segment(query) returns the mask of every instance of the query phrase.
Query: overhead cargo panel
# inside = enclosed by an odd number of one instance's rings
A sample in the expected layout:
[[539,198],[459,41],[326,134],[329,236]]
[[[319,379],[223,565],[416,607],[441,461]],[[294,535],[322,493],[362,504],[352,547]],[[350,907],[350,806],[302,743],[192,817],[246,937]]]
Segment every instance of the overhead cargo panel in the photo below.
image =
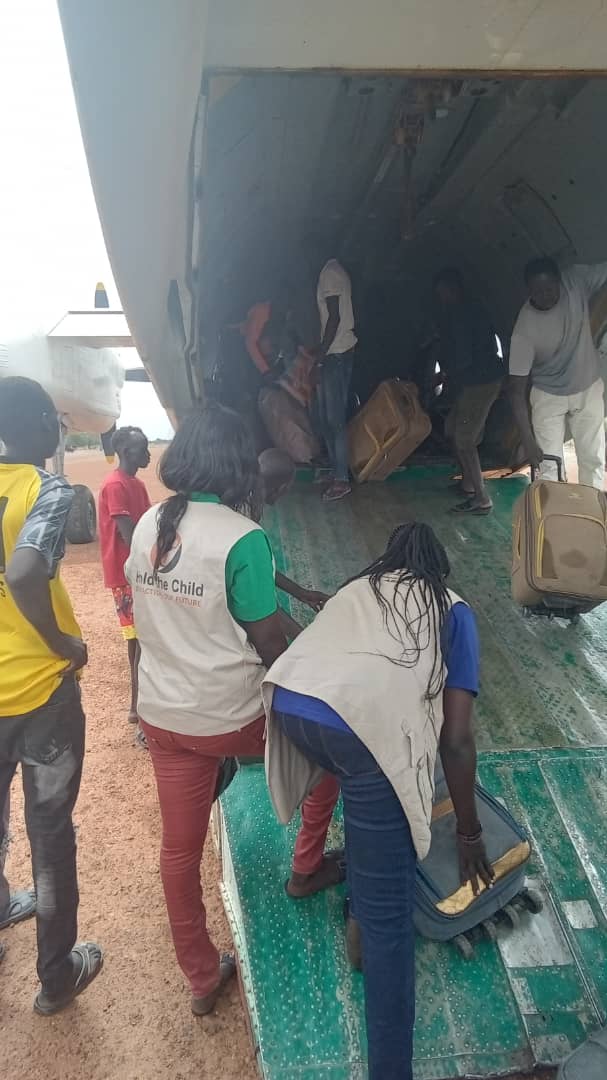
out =
[[536,247],[539,253],[549,254],[560,259],[575,256],[575,249],[570,237],[561,223],[556,213],[542,195],[523,180],[504,189],[502,200],[506,209],[524,231],[530,243]]
[[459,0],[375,0],[333,0],[329,6],[321,0],[292,3],[278,0],[210,0],[205,62],[209,68],[227,70],[326,70],[428,72],[540,71],[553,72],[604,70],[607,33],[607,7],[599,0]]

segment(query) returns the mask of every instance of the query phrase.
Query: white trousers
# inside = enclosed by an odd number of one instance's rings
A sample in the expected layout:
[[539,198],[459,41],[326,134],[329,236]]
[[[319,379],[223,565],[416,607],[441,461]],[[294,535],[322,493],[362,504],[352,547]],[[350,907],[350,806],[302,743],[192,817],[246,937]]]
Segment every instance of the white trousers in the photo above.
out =
[[[550,394],[536,387],[532,388],[530,397],[533,427],[536,440],[543,452],[563,458],[563,445],[568,427],[574,442],[578,465],[579,483],[605,490],[605,417],[603,380],[599,379],[585,391],[570,396]],[[554,462],[542,462],[539,475],[548,479],[557,479],[557,468]]]

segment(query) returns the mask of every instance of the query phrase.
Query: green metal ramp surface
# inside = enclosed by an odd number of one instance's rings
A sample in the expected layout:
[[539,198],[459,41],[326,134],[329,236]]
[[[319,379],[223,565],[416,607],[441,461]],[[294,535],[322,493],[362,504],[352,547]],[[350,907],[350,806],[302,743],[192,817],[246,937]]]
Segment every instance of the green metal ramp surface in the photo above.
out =
[[[519,931],[501,934],[498,943],[480,942],[472,960],[464,961],[453,946],[418,941],[415,1071],[419,1080],[500,1074],[558,1061],[607,1017],[607,760],[607,670],[607,613],[598,609],[575,626],[539,618],[524,619],[509,599],[510,527],[512,503],[526,481],[515,478],[491,484],[496,511],[490,518],[459,519],[450,514],[443,470],[410,469],[392,483],[360,489],[349,502],[325,508],[312,484],[300,483],[292,495],[273,510],[266,523],[280,567],[301,583],[331,590],[377,555],[395,524],[413,516],[433,523],[446,546],[453,566],[452,586],[476,609],[483,647],[482,691],[477,710],[480,781],[505,802],[530,833],[535,848],[529,876],[546,905],[539,917],[524,916]],[[362,978],[347,967],[343,942],[342,889],[295,904],[283,892],[298,822],[285,829],[277,824],[270,806],[262,766],[245,766],[222,801],[221,828],[225,902],[236,942],[261,1074],[269,1080],[347,1080],[366,1077]],[[342,826],[338,814],[331,843],[339,842]],[[307,618],[304,610],[293,606],[294,617]]]

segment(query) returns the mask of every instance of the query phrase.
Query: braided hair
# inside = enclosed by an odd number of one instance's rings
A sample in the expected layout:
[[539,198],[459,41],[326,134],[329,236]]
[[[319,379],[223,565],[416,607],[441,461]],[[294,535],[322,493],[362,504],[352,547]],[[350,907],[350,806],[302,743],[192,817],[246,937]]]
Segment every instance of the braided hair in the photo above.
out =
[[256,496],[259,466],[252,437],[242,418],[234,411],[214,402],[192,412],[184,419],[160,461],[159,476],[165,486],[174,492],[160,507],[157,519],[158,532],[154,570],[156,572],[175,543],[178,528],[187,508],[189,496],[196,491],[215,494],[223,504],[235,510],[240,510],[252,517],[257,513]]
[[[446,581],[451,569],[446,551],[430,526],[419,521],[400,525],[393,530],[384,553],[351,581],[367,578],[382,612],[384,624],[390,635],[402,648],[401,657],[391,661],[405,667],[414,667],[419,661],[422,651],[429,647],[433,650],[433,660],[426,693],[427,700],[435,699],[443,690],[443,666],[441,638],[444,623],[451,606]],[[381,588],[384,578],[389,578],[393,584],[392,599],[388,600]]]

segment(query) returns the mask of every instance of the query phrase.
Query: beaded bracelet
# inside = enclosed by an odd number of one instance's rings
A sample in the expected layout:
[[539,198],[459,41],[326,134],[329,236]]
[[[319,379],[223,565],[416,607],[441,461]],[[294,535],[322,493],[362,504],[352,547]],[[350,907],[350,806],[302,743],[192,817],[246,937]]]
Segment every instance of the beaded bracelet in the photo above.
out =
[[474,834],[470,835],[462,834],[458,829],[457,834],[458,839],[464,843],[472,846],[476,844],[481,840],[483,832],[482,827],[483,826],[479,826],[478,832]]

